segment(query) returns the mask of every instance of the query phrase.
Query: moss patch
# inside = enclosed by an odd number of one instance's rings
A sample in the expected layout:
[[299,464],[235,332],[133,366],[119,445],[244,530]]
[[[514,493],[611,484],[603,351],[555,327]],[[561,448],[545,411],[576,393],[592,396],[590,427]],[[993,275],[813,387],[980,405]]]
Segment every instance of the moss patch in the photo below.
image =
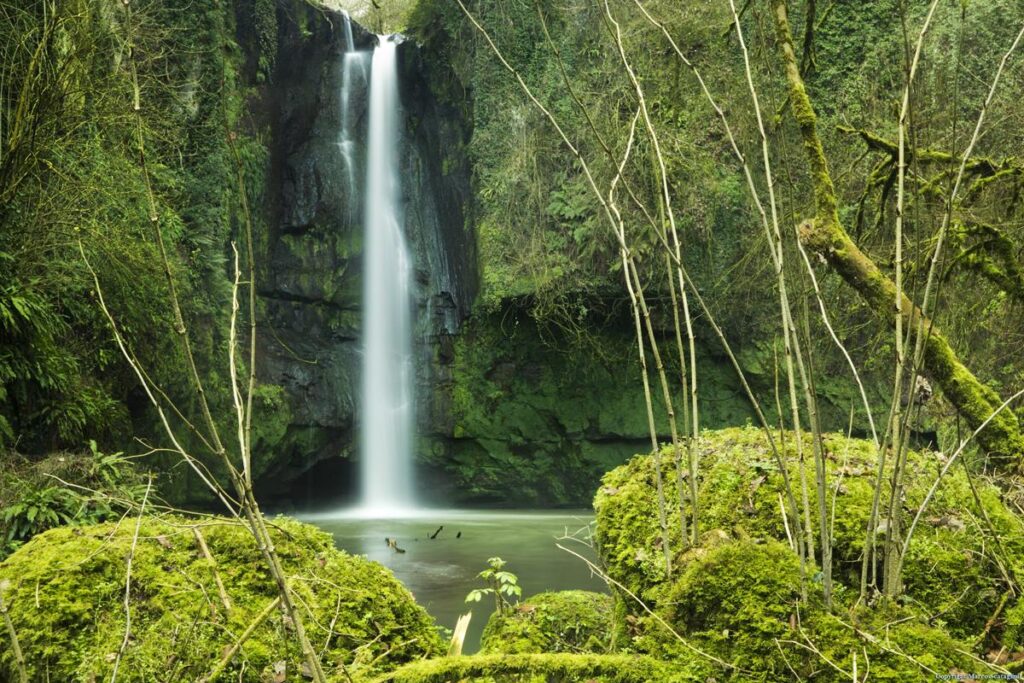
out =
[[610,595],[585,591],[566,591],[540,594],[529,598],[521,603],[508,615],[493,614],[483,632],[481,652],[485,654],[500,653],[514,654],[520,653],[586,652],[601,653],[610,651],[611,643],[613,600]]
[[430,660],[409,665],[378,679],[377,683],[460,683],[467,681],[486,683],[561,681],[567,683],[577,682],[614,683],[646,683],[652,681],[671,683],[702,680],[690,676],[668,664],[643,656],[576,654],[521,654],[517,655],[481,655]]
[[[248,529],[225,519],[190,520],[176,517],[143,519],[131,569],[131,633],[119,666],[118,681],[193,681],[208,673],[224,652],[275,597],[277,592]],[[0,583],[28,665],[30,680],[86,681],[108,679],[125,633],[125,567],[136,525],[130,518],[121,522],[76,528],[59,528],[39,535],[0,564]],[[372,673],[440,652],[442,646],[431,619],[390,572],[378,564],[335,550],[329,534],[281,517],[274,521],[273,539],[305,619],[307,631],[318,649],[324,647],[324,669],[339,673],[343,664],[352,672]],[[261,672],[283,661],[290,681],[300,679],[302,657],[287,619],[276,609],[243,645],[221,680],[261,681]],[[210,563],[200,554],[193,529],[199,525],[231,602],[230,613],[221,602]],[[11,650],[5,646],[0,657],[0,678],[15,675]]]

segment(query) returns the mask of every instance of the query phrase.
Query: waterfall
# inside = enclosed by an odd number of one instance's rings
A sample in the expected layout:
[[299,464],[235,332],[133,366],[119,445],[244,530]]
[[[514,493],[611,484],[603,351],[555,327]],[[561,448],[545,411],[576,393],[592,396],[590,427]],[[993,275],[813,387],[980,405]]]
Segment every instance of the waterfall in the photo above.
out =
[[364,225],[363,386],[361,441],[362,504],[365,511],[382,515],[392,515],[415,507],[412,481],[413,367],[411,336],[411,265],[403,231],[403,215],[399,168],[399,106],[396,43],[394,37],[380,36],[372,57],[369,92],[369,123]]
[[342,82],[340,103],[341,117],[340,137],[338,142],[341,152],[348,184],[349,205],[354,207],[358,204],[354,200],[357,190],[355,162],[355,142],[353,132],[351,105],[351,93],[356,87],[356,78],[361,76],[363,85],[366,79],[366,52],[356,52],[350,18],[348,12],[342,10],[346,50],[342,58]]
[[341,13],[343,17],[346,43],[346,53],[354,52],[354,43],[353,34],[351,26],[351,19],[348,11],[343,9]]

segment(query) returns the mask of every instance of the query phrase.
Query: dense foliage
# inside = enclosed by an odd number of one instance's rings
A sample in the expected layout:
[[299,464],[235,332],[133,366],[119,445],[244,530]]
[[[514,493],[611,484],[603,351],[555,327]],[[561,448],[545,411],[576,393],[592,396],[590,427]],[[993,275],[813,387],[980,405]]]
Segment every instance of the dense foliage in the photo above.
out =
[[[528,299],[536,316],[581,330],[593,324],[591,299],[615,286],[622,296],[622,277],[615,242],[577,160],[456,3],[423,0],[411,18],[411,30],[436,58],[453,64],[455,75],[437,91],[464,106],[475,124],[471,153],[476,174],[484,306],[499,307],[510,298]],[[685,262],[733,345],[766,356],[779,332],[766,239],[721,124],[690,71],[632,1],[608,2],[662,144],[675,219],[683,234]],[[793,26],[803,27],[808,9],[816,7],[804,74],[839,187],[842,218],[851,224],[856,243],[892,277],[895,175],[892,149],[904,71],[929,3],[889,1],[870,3],[790,3]],[[1018,150],[1022,125],[1012,94],[1021,88],[1024,71],[1018,58],[1009,62],[990,107],[940,266],[938,321],[974,371],[997,389],[1019,386],[1022,371],[1006,355],[1019,344],[1021,220]],[[548,2],[531,3],[466,2],[466,6],[543,106],[551,111],[590,167],[599,188],[607,188],[626,143],[638,103],[614,41],[615,29],[602,3]],[[957,157],[966,145],[999,62],[1024,18],[1013,2],[939,4],[927,36],[912,96],[913,132],[905,237],[906,290],[920,296]],[[761,183],[758,131],[728,3],[698,4],[654,1],[642,4],[668,31],[702,75],[731,124],[744,157]],[[751,75],[764,109],[782,227],[790,232],[811,210],[812,198],[799,137],[788,108],[768,4],[740,3],[751,56]],[[824,298],[839,336],[871,385],[890,387],[892,335],[838,278],[819,272]],[[653,256],[657,242],[640,210],[625,196],[619,201],[652,288],[664,290],[664,260]],[[664,220],[649,142],[641,135],[622,181]],[[849,372],[811,303],[807,339],[822,375],[849,381]],[[919,428],[953,432],[943,405],[921,414]],[[792,279],[809,289],[799,256],[791,244],[786,258]],[[889,147],[857,134],[880,136]],[[860,405],[857,427],[867,429]],[[704,324],[696,331],[712,344]],[[873,403],[883,417],[885,400]]]
[[[75,0],[57,3],[41,0],[5,9],[0,19],[0,43],[5,44],[0,140],[0,445],[33,455],[61,448],[80,449],[90,437],[114,446],[153,431],[134,376],[115,345],[88,267],[95,270],[105,299],[131,350],[165,394],[178,400],[189,387],[170,312],[165,270],[154,228],[154,211],[164,234],[168,273],[174,278],[199,361],[212,380],[220,372],[225,339],[228,241],[235,238],[240,192],[239,173],[248,178],[249,192],[261,193],[265,153],[257,140],[231,132],[242,123],[242,49],[232,40],[235,12],[217,2],[174,2],[117,6]],[[215,402],[229,400],[223,389],[213,380]]]
[[36,462],[13,456],[0,464],[0,559],[39,533],[61,525],[96,523],[119,517],[139,503],[146,495],[147,484],[132,462],[121,453],[102,453],[95,442],[90,440],[88,453],[58,452]]

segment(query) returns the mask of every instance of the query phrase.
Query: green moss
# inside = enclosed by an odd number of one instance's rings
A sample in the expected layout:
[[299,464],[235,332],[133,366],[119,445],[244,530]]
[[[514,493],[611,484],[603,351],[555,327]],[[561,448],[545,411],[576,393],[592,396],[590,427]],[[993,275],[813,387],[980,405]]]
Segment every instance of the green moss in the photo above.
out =
[[1019,651],[1024,649],[1024,602],[1020,602],[1008,610],[1005,615],[1005,629],[1003,634],[1002,645],[1010,651]]
[[[448,469],[462,494],[478,499],[515,500],[518,504],[583,505],[590,500],[602,474],[625,461],[649,440],[647,419],[631,321],[610,316],[602,322],[600,330],[581,338],[539,322],[513,302],[509,302],[502,315],[477,315],[467,320],[454,341],[450,403],[438,409],[449,410],[453,420],[451,453],[440,452],[436,462]],[[702,379],[701,407],[703,423],[714,425],[741,423],[751,416],[747,404],[736,396],[732,369],[700,348]],[[668,433],[660,391],[653,399],[661,433]],[[594,312],[594,321],[604,317]]]
[[[196,680],[210,671],[225,650],[277,594],[249,531],[230,520],[213,518],[198,521],[175,517],[147,518],[142,520],[132,562],[130,639],[119,666],[119,681]],[[125,632],[125,560],[131,552],[135,523],[129,518],[118,524],[56,529],[37,536],[0,565],[0,585],[7,582],[4,597],[28,663],[30,680],[80,681],[108,678]],[[372,673],[439,652],[441,647],[431,619],[387,570],[376,563],[335,550],[329,535],[287,518],[273,521],[274,542],[297,599],[305,611],[307,632],[324,652],[324,667],[335,672],[343,662],[350,671]],[[297,681],[302,659],[288,624],[277,610],[253,634],[225,673],[224,680],[259,681],[262,669],[283,660]],[[212,567],[199,553],[192,528],[201,528],[233,607],[228,613],[219,598]],[[0,677],[14,675],[12,653],[5,647],[0,655]]]
[[611,643],[613,601],[611,595],[584,591],[565,591],[535,595],[522,602],[508,615],[493,614],[484,630],[481,650],[483,654],[503,653],[508,654],[530,653],[585,652],[601,653],[610,651]]
[[639,633],[633,644],[639,651],[668,660],[691,659],[693,647],[731,665],[717,676],[721,680],[749,682],[791,680],[794,671],[799,680],[850,681],[855,653],[862,673],[870,660],[871,680],[888,681],[922,680],[934,673],[978,669],[968,653],[970,647],[906,609],[853,609],[833,615],[824,610],[816,595],[808,603],[801,603],[798,560],[785,544],[774,541],[735,540],[709,548],[694,549],[684,560],[684,570],[665,592],[661,616],[687,644],[650,618],[639,619]]
[[486,683],[524,682],[541,683],[546,681],[610,683],[647,683],[653,681],[668,683],[704,680],[693,676],[668,664],[644,656],[577,654],[521,654],[517,655],[479,655],[431,660],[408,665],[378,679],[376,683],[460,683],[467,681]]
[[273,456],[286,436],[292,413],[283,387],[271,384],[261,384],[256,387],[253,398],[255,417],[253,421],[253,460],[252,467],[254,477],[258,478],[272,462]]
[[[907,613],[927,618],[956,638],[972,639],[981,634],[1007,588],[1000,563],[1012,570],[1024,564],[1024,523],[1004,504],[996,487],[976,480],[980,509],[962,467],[949,471],[917,528],[903,567]],[[762,433],[753,428],[705,432],[699,444],[702,548],[749,538],[767,544],[786,541],[787,535],[780,510],[781,478]],[[666,582],[653,491],[653,467],[650,456],[640,456],[606,476],[595,500],[597,541],[611,577],[655,605],[665,600]],[[860,567],[873,491],[877,455],[871,442],[829,435],[825,439],[830,487],[828,507],[835,506],[833,539],[836,600],[841,604],[853,604],[859,592]],[[942,464],[937,453],[911,451],[907,461],[905,510],[916,511]],[[670,542],[683,577],[697,550],[687,554],[679,538],[676,505],[670,505]],[[783,434],[784,452],[794,481],[799,481],[793,434]],[[809,571],[811,597],[820,593],[813,566]],[[626,609],[637,616],[643,613],[627,600]],[[662,455],[669,463],[674,455],[667,448]],[[817,508],[813,489],[810,496],[812,510]],[[1001,542],[993,541],[990,522]],[[882,496],[882,510],[887,509],[887,500]]]
[[726,647],[717,649],[727,654],[723,659],[740,662],[756,653],[763,655],[774,648],[774,640],[787,636],[789,616],[794,613],[800,594],[800,576],[797,558],[786,545],[773,541],[763,544],[747,541],[737,541],[706,550],[702,548],[694,550],[691,557],[686,558],[682,574],[664,597],[668,621],[688,634],[706,633],[720,639]]

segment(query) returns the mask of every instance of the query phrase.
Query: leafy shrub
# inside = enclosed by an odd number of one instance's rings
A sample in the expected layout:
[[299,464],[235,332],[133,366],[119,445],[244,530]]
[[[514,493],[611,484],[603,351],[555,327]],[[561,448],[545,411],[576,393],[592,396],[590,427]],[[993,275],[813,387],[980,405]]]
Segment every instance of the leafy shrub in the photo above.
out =
[[136,505],[142,498],[145,487],[132,462],[121,453],[105,453],[99,450],[95,441],[89,441],[90,451],[84,454],[58,453],[36,462],[23,461],[13,454],[6,454],[7,469],[0,471],[0,558],[12,552],[35,535],[61,525],[98,523],[122,514]]

